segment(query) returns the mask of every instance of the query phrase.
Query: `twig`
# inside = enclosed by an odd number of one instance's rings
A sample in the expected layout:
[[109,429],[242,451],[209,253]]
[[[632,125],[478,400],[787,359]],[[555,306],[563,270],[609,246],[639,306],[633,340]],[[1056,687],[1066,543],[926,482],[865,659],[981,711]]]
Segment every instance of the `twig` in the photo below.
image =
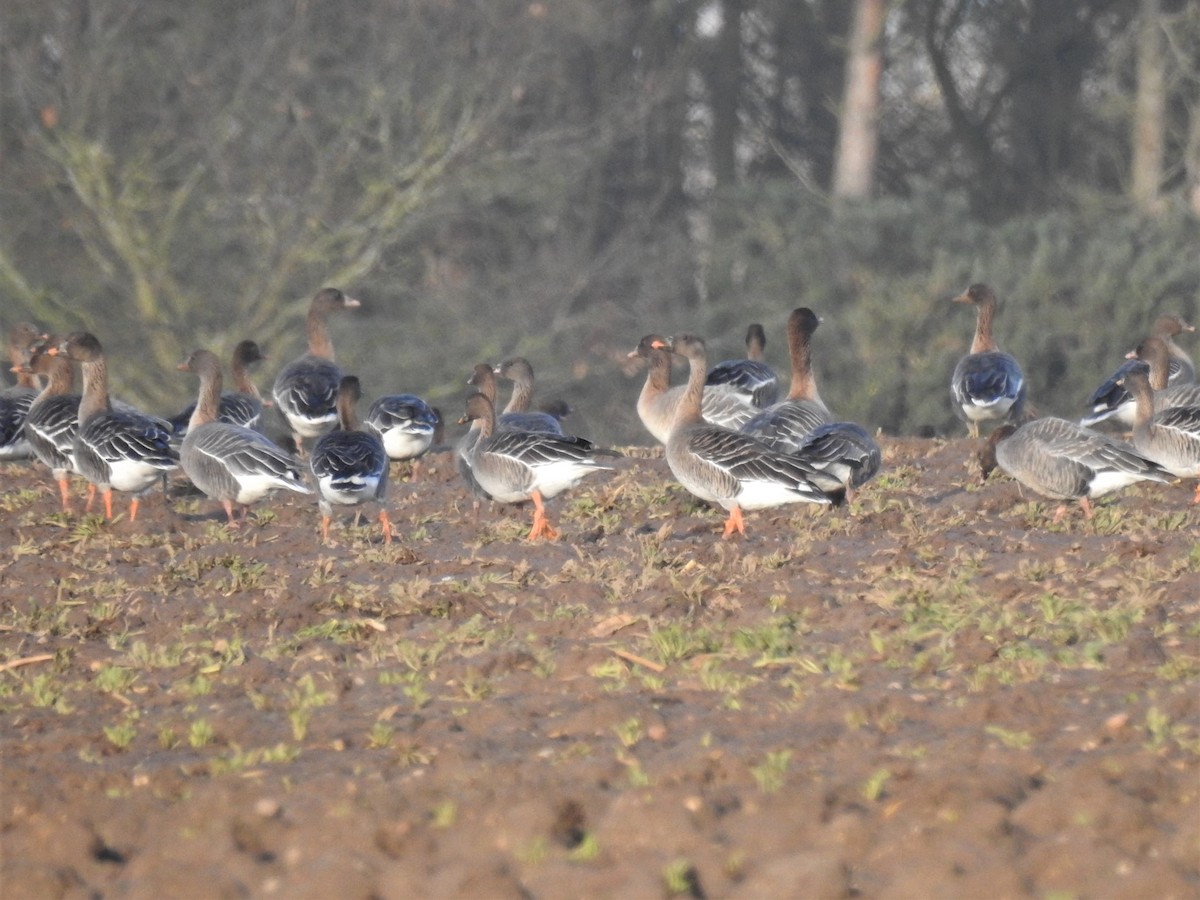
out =
[[611,652],[615,655],[627,661],[647,668],[656,673],[660,673],[665,671],[665,666],[629,652],[614,648]]
[[53,660],[56,656],[53,654],[43,654],[10,660],[4,663],[0,664],[0,671],[5,671],[32,664]]

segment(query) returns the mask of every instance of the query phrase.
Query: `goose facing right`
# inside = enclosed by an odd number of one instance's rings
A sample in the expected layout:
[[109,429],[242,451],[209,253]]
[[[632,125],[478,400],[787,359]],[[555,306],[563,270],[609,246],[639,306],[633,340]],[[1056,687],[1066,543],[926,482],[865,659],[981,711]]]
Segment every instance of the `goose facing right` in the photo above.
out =
[[287,421],[299,450],[304,440],[318,437],[333,429],[338,424],[337,400],[338,386],[343,373],[334,361],[334,348],[328,332],[327,318],[330,313],[361,306],[360,301],[335,288],[324,288],[313,297],[306,319],[307,353],[288,363],[278,374],[273,386],[273,395],[278,408]]
[[975,333],[969,352],[956,363],[951,382],[954,414],[967,423],[971,438],[978,438],[981,423],[1010,419],[1016,421],[1022,416],[1026,395],[1026,381],[1019,364],[1013,356],[999,349],[993,337],[993,322],[996,310],[996,296],[987,284],[975,283],[953,301],[974,305],[977,317]]
[[207,497],[221,502],[230,528],[240,527],[232,509],[235,503],[241,506],[243,520],[250,506],[279,488],[305,494],[309,491],[293,458],[261,433],[249,427],[220,420],[222,374],[219,360],[211,351],[200,349],[177,367],[199,377],[198,397],[181,447],[181,465],[188,477]]
[[[993,432],[980,456],[984,480],[997,465],[1021,484],[1041,495],[1056,500],[1077,500],[1086,518],[1092,518],[1090,500],[1140,481],[1170,482],[1173,478],[1166,470],[1129,447],[1104,435],[1059,418],[1047,417],[1025,423],[1019,427],[1007,422]],[[1054,517],[1056,524],[1066,514],[1064,503],[1058,507]]]

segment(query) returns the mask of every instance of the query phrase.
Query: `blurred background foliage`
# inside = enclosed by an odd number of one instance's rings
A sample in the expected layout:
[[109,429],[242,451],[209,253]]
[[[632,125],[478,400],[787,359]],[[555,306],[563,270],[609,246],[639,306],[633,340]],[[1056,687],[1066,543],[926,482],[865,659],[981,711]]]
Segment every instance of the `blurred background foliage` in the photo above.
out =
[[0,17],[0,326],[30,319],[51,330],[93,329],[109,351],[116,390],[160,412],[183,406],[193,385],[173,369],[197,345],[226,354],[239,339],[252,336],[268,348],[260,385],[303,348],[303,314],[317,289],[334,284],[363,299],[364,309],[331,322],[340,363],[363,378],[366,394],[417,391],[457,419],[470,366],[519,353],[534,362],[541,398],[563,397],[575,408],[571,429],[607,443],[645,442],[633,408],[643,373],[624,357],[644,333],[689,330],[707,336],[713,360],[740,355],[748,322],[766,325],[769,360],[786,375],[785,317],[801,304],[823,316],[813,352],[823,395],[837,414],[895,434],[959,434],[948,404],[948,374],[971,340],[972,312],[948,301],[971,281],[989,281],[1002,299],[997,338],[1025,364],[1038,411],[1073,416],[1160,311],[1196,318],[1200,301],[1200,5],[1176,0],[984,2],[980,0],[348,0],[333,4],[302,0],[7,0]]

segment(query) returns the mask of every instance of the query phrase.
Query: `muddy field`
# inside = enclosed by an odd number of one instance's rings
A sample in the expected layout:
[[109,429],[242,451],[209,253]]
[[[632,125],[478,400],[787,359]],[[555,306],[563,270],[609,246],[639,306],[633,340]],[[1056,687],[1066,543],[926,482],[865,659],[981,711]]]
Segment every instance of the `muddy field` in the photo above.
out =
[[320,545],[315,501],[287,496],[262,506],[239,532],[179,480],[143,505],[137,524],[60,514],[51,479],[30,465],[0,467],[0,833],[4,898],[165,897],[623,897],[891,897],[1184,898],[1200,896],[1200,516],[1189,485],[1134,487],[1054,526],[1054,505],[1025,495],[1002,476],[980,485],[970,441],[889,441],[883,474],[843,510],[804,507],[748,515],[748,539],[719,541],[721,513],[696,504],[672,482],[662,459],[632,457],[550,505],[563,537],[555,544],[526,545],[527,508],[471,509],[447,455],[432,456],[415,484],[396,466],[390,507],[400,540],[385,548],[374,525],[335,524],[335,546]]

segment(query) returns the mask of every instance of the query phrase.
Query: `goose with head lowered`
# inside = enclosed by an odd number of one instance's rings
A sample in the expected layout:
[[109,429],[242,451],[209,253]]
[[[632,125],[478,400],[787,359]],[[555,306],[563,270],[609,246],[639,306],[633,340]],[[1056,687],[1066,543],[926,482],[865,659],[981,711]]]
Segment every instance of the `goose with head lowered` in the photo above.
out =
[[794,453],[813,430],[833,419],[819,393],[812,367],[811,354],[811,343],[813,335],[821,321],[811,309],[800,306],[789,315],[787,327],[791,373],[790,389],[785,398],[762,411],[740,428],[743,432],[765,443],[778,452]]
[[435,409],[416,394],[384,394],[373,401],[364,420],[365,428],[379,437],[390,460],[395,461],[417,460],[428,451],[432,445],[441,419]]
[[327,318],[331,313],[362,306],[360,301],[335,288],[325,288],[316,294],[310,304],[306,322],[308,352],[289,363],[277,374],[272,391],[278,409],[287,421],[298,449],[302,449],[302,440],[316,438],[336,427],[338,420],[336,401],[342,372],[334,360],[334,348],[328,331]]
[[323,542],[329,544],[329,531],[334,506],[358,506],[362,504],[378,505],[378,519],[385,543],[392,543],[392,529],[386,506],[390,459],[378,434],[357,429],[356,407],[362,393],[359,378],[345,375],[339,382],[337,406],[339,415],[339,428],[319,438],[313,448],[310,464],[317,482],[319,507],[322,517],[321,530]]
[[[1086,518],[1093,516],[1089,500],[1141,481],[1169,482],[1173,479],[1168,472],[1127,445],[1061,418],[1047,417],[1028,422],[1019,426],[1007,422],[994,430],[980,455],[982,474],[985,480],[997,466],[1024,486],[1047,498],[1064,501],[1077,500]],[[1067,512],[1065,503],[1056,510],[1054,522],[1059,522]]]
[[[1195,370],[1190,356],[1175,343],[1174,336],[1195,329],[1178,314],[1167,314],[1157,318],[1146,341],[1153,341],[1154,350],[1147,351],[1157,354],[1157,346],[1162,345],[1162,374],[1151,362],[1151,382],[1156,392],[1179,385],[1191,385],[1195,383]],[[1081,419],[1081,424],[1089,427],[1104,421],[1111,421],[1128,428],[1133,428],[1136,404],[1132,396],[1119,382],[1132,367],[1131,359],[1143,357],[1136,350],[1126,355],[1126,360],[1094,391],[1089,403],[1090,412]]]
[[109,398],[107,364],[100,341],[89,332],[75,332],[56,347],[46,350],[53,355],[62,354],[81,364],[83,391],[78,408],[78,429],[73,442],[73,456],[76,468],[89,482],[88,498],[85,510],[89,511],[97,491],[102,495],[106,518],[112,519],[112,495],[114,490],[132,493],[129,520],[135,522],[141,498],[168,472],[178,467],[179,456],[172,447],[169,424],[163,420],[127,409],[114,408]]
[[747,358],[726,360],[713,365],[709,370],[706,379],[706,386],[727,385],[754,406],[761,409],[769,407],[777,401],[779,392],[779,378],[772,368],[766,363],[764,354],[766,341],[765,331],[760,323],[752,323],[747,330],[745,341]]
[[688,360],[689,378],[683,398],[676,410],[666,449],[667,462],[674,476],[686,490],[703,500],[721,505],[729,513],[721,536],[728,537],[735,532],[745,536],[743,510],[756,510],[797,502],[828,504],[840,499],[840,492],[826,492],[814,480],[815,470],[803,461],[775,450],[751,436],[706,422],[702,416],[701,405],[707,366],[705,344],[702,338],[687,333],[665,339],[662,347]]
[[232,506],[241,505],[243,520],[250,506],[280,488],[300,493],[309,493],[295,459],[261,433],[249,427],[219,420],[222,374],[219,359],[210,351],[202,349],[194,352],[178,368],[199,377],[198,395],[180,451],[182,469],[196,487],[208,497],[221,503],[230,528],[240,527]]
[[484,394],[475,391],[467,398],[465,414],[458,424],[477,423],[478,437],[468,451],[469,468],[473,478],[485,494],[500,503],[517,503],[529,500],[534,504],[533,524],[527,540],[542,538],[553,540],[559,535],[546,516],[544,502],[576,484],[587,475],[612,468],[599,462],[597,457],[602,454],[617,455],[611,451],[600,451],[589,441],[582,438],[544,432],[497,430],[494,406]]
[[976,308],[976,328],[969,352],[958,360],[952,375],[951,391],[955,416],[966,422],[971,437],[978,438],[981,424],[1006,420],[1020,421],[1026,397],[1026,382],[1021,368],[1015,357],[999,348],[993,336],[993,326],[997,305],[995,293],[987,284],[975,283],[953,301],[969,304]]

